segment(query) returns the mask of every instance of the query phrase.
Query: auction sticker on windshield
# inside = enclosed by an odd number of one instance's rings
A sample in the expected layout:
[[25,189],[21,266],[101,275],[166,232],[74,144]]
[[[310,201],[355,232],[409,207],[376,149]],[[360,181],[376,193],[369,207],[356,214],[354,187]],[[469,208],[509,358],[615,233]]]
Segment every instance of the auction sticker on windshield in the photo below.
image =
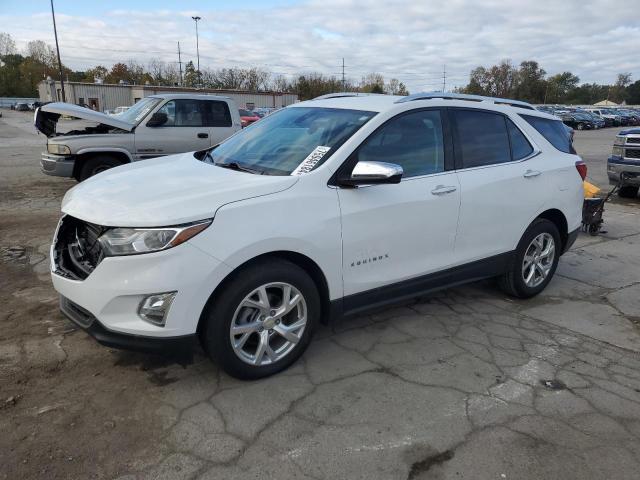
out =
[[307,173],[311,171],[315,166],[324,156],[331,148],[327,146],[317,146],[300,164],[290,175],[302,175]]

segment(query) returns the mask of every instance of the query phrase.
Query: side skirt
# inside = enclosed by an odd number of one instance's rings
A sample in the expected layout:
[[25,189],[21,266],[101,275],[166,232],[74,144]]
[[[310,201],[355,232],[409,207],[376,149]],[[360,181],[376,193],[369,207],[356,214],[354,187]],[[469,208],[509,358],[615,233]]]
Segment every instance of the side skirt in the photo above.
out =
[[332,301],[330,307],[331,322],[341,318],[358,314],[363,312],[410,299],[432,292],[463,284],[501,275],[506,271],[516,252],[512,251],[426,275],[369,290]]

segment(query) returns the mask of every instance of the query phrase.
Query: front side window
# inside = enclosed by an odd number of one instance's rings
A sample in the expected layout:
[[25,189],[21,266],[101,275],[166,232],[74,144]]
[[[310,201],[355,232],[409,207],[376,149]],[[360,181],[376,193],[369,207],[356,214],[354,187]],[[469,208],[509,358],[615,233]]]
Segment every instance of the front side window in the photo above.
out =
[[439,110],[425,110],[397,116],[385,124],[364,142],[358,151],[358,161],[372,161],[393,163],[402,166],[404,173],[402,178],[431,174],[444,171],[444,147],[441,114]]
[[458,154],[463,168],[469,168],[503,163],[511,161],[511,151],[508,131],[504,116],[500,114],[476,110],[453,109],[452,112],[458,140]]
[[168,127],[227,127],[231,126],[231,117],[227,102],[203,100],[182,99],[170,100],[162,106],[157,112],[167,114],[167,121],[161,126]]
[[279,111],[266,117],[231,137],[209,152],[203,160],[221,166],[236,166],[255,173],[277,175],[303,174],[317,168],[341,145],[374,116],[375,112],[334,108],[290,107]]
[[571,141],[570,133],[560,120],[555,120],[534,116],[521,114],[521,117],[537,130],[543,137],[557,149],[565,153],[575,153]]

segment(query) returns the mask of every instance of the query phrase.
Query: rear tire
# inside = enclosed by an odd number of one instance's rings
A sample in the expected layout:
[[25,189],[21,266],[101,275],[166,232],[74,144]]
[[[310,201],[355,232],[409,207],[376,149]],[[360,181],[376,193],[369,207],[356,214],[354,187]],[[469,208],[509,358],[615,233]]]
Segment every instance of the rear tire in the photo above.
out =
[[101,172],[123,164],[119,159],[109,155],[97,155],[89,158],[83,161],[83,163],[76,178],[80,182],[81,182]]
[[618,195],[623,198],[636,198],[638,194],[639,188],[638,186],[623,186],[618,190]]
[[268,259],[252,265],[236,273],[233,279],[218,292],[205,310],[202,321],[201,341],[206,352],[225,372],[234,377],[246,380],[266,377],[286,369],[300,357],[308,346],[321,314],[321,301],[315,283],[302,268],[286,260]]
[[528,228],[523,235],[516,249],[515,254],[506,272],[498,279],[499,285],[504,292],[511,296],[519,298],[530,298],[540,293],[549,283],[555,272],[562,249],[560,234],[555,224],[547,219],[537,218]]

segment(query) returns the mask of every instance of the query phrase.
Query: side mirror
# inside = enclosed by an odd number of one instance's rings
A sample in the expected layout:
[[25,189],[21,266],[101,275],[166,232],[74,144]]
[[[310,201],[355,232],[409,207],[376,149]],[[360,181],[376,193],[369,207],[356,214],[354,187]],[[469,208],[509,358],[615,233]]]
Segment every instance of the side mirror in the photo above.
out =
[[159,127],[163,125],[168,121],[168,117],[166,113],[164,112],[155,112],[150,119],[146,124],[146,126],[151,127]]
[[355,187],[361,185],[388,184],[395,184],[400,183],[403,173],[402,167],[396,164],[383,162],[367,161],[359,161],[355,166],[350,176],[339,180],[339,185]]

